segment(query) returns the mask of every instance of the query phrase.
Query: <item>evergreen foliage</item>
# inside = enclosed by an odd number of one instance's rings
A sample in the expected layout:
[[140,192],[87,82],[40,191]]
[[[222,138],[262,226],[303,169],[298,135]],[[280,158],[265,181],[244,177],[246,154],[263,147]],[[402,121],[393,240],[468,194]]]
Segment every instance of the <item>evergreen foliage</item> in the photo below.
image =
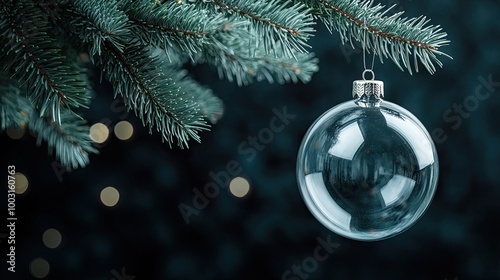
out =
[[321,20],[330,30],[338,31],[344,43],[365,42],[367,50],[376,54],[382,59],[389,58],[401,69],[406,68],[411,74],[421,64],[431,73],[435,72],[435,65],[443,66],[437,57],[445,54],[439,49],[449,43],[439,26],[428,25],[425,17],[401,18],[402,12],[387,16],[387,9],[368,0],[176,0],[0,0],[0,117],[1,131],[11,127],[27,126],[38,135],[38,142],[44,140],[64,167],[72,168],[88,165],[88,154],[97,152],[91,142],[86,124],[82,117],[82,110],[90,106],[92,91],[80,54],[87,54],[92,64],[100,68],[105,78],[113,85],[114,97],[120,97],[129,109],[133,111],[151,131],[156,130],[169,145],[187,146],[190,139],[200,141],[199,132],[207,129],[223,115],[223,104],[210,89],[191,79],[182,67],[185,63],[199,64],[204,63],[213,68],[220,76],[241,85],[247,85],[255,81],[307,83],[318,69],[318,61],[310,51],[308,41],[314,34],[315,19]]

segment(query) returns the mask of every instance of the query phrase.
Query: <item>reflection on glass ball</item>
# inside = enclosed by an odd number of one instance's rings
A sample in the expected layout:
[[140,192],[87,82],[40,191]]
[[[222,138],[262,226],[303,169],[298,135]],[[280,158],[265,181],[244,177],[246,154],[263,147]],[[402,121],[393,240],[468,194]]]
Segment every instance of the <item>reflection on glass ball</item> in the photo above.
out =
[[380,100],[370,106],[354,100],[343,103],[331,109],[318,118],[306,134],[299,151],[297,166],[297,175],[301,193],[309,209],[316,218],[329,229],[338,234],[352,239],[370,241],[388,238],[398,234],[410,227],[420,218],[429,205],[435,192],[438,178],[438,160],[434,145],[427,131],[417,118],[403,108],[393,103]]

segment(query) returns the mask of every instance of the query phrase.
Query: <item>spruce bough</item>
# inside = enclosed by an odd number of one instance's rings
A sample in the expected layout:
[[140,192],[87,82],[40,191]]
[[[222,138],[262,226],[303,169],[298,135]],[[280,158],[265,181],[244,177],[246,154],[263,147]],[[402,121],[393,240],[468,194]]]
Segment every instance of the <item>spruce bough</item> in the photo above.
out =
[[368,51],[377,54],[381,60],[390,59],[402,70],[407,69],[411,75],[421,64],[432,74],[441,63],[437,57],[448,56],[439,50],[449,42],[439,26],[428,25],[426,17],[402,18],[402,12],[387,16],[389,9],[366,0],[175,0],[0,0],[0,130],[26,126],[38,136],[38,142],[45,141],[63,166],[72,169],[85,166],[89,161],[89,153],[97,153],[88,134],[89,129],[83,117],[85,109],[89,108],[92,92],[87,69],[81,58],[84,53],[93,65],[100,68],[104,78],[112,84],[115,98],[119,98],[138,116],[151,132],[155,129],[169,145],[187,146],[190,139],[200,142],[199,131],[209,130],[209,123],[215,123],[223,114],[223,104],[210,89],[190,78],[182,67],[186,63],[209,65],[222,77],[241,86],[257,81],[307,83],[318,69],[318,61],[307,42],[314,34],[316,21],[322,21],[329,30],[339,32],[343,43],[364,42]]

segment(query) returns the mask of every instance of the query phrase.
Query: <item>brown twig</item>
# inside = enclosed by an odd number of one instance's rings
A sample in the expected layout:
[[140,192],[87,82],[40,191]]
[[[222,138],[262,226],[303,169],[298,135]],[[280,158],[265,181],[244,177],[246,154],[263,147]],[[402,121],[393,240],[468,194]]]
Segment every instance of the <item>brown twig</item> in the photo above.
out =
[[361,28],[366,27],[369,32],[373,34],[381,36],[397,42],[402,42],[419,47],[423,49],[433,50],[437,50],[437,47],[429,45],[419,41],[405,38],[400,36],[395,35],[384,32],[372,26],[369,26],[364,22],[351,14],[340,8],[324,0],[319,0],[319,2],[328,8],[345,17]]
[[216,5],[224,9],[229,10],[230,10],[243,16],[247,16],[251,18],[256,21],[261,22],[265,24],[272,25],[279,29],[285,30],[287,32],[294,35],[298,35],[300,34],[298,30],[288,27],[282,25],[276,22],[272,21],[268,19],[264,19],[257,16],[248,12],[244,11],[232,6],[228,5],[216,0],[211,1]]
[[[179,36],[179,32],[180,33],[186,36],[195,37],[201,36],[207,34],[207,32],[203,31],[193,31],[178,29],[166,28],[162,26],[154,26],[163,32],[170,33],[175,36]],[[149,25],[143,21],[139,19],[134,18],[129,15],[129,19],[136,24],[141,25]]]

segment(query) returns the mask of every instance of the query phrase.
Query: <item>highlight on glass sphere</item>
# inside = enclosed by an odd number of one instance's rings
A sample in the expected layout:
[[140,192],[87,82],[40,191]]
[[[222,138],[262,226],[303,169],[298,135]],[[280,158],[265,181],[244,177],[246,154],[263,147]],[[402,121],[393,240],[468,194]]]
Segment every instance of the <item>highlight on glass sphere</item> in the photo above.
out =
[[[405,109],[393,103],[383,100],[383,85],[381,81],[355,81],[354,100],[342,103],[328,111],[318,118],[306,134],[299,151],[297,166],[297,176],[302,196],[308,208],[321,223],[334,232],[348,238],[365,241],[372,241],[384,239],[397,235],[412,226],[423,214],[428,207],[436,190],[438,175],[438,160],[434,145],[427,131],[417,118]],[[361,86],[361,92],[356,92],[356,82]],[[376,92],[379,85],[382,93]]]

